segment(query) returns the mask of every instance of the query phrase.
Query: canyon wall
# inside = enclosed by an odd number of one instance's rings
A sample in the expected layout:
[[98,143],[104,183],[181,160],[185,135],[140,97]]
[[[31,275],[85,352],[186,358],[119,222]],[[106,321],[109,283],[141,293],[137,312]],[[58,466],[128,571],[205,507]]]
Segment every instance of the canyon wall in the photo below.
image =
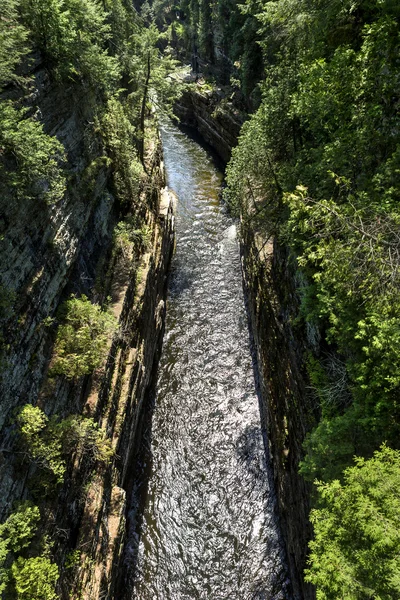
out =
[[[40,535],[48,536],[60,573],[58,592],[61,598],[112,598],[118,559],[124,542],[125,489],[135,441],[136,426],[161,343],[165,311],[166,284],[174,237],[173,198],[165,187],[161,145],[155,123],[150,121],[146,160],[149,174],[127,205],[121,206],[116,196],[112,161],[107,157],[96,111],[99,101],[86,85],[60,83],[51,76],[39,53],[32,55],[29,68],[31,79],[28,96],[12,86],[3,94],[5,99],[19,96],[30,114],[35,114],[47,134],[56,136],[63,145],[66,154],[67,190],[62,199],[53,204],[28,200],[20,205],[11,194],[1,196],[0,245],[1,284],[8,296],[4,302],[9,309],[4,327],[5,355],[2,360],[0,426],[2,445],[0,453],[0,512],[4,520],[17,500],[31,498],[41,509]],[[75,413],[95,420],[112,446],[115,455],[104,465],[82,452],[72,455],[63,486],[55,492],[41,494],[31,486],[39,467],[21,456],[16,434],[15,411],[27,403],[39,406],[49,416],[65,417]],[[107,304],[118,322],[118,329],[104,353],[102,365],[93,374],[72,378],[49,372],[61,305],[71,295],[87,295],[94,303]],[[140,244],[128,240],[116,244],[115,226],[126,219],[140,224],[143,239]]]
[[192,84],[192,89],[184,93],[181,98],[174,106],[174,112],[179,119],[181,123],[197,130],[202,137],[217,153],[225,164],[230,160],[232,148],[236,145],[240,130],[245,118],[245,113],[237,109],[232,101],[221,88],[214,90],[200,85]]

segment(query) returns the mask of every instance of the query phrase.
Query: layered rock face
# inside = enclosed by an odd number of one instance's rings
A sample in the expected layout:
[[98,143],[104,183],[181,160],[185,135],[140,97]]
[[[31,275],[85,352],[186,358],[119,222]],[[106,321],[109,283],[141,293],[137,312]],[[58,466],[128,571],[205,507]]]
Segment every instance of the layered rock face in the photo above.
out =
[[[312,343],[318,344],[318,339],[305,340],[292,325],[298,304],[294,269],[284,248],[276,242],[268,241],[253,230],[250,222],[240,224],[243,271],[249,302],[249,315],[257,353],[262,401],[262,418],[269,442],[283,535],[285,540],[293,588],[297,598],[314,599],[315,593],[311,586],[305,584],[302,576],[306,563],[307,545],[311,535],[311,528],[308,518],[310,507],[309,497],[310,488],[298,473],[299,463],[303,455],[302,443],[315,417],[307,396],[307,375],[304,368],[304,356]],[[231,107],[225,112],[223,103],[219,94],[199,90],[187,94],[175,110],[185,125],[194,126],[225,162],[229,160],[232,148],[236,145],[243,117]]]
[[154,362],[158,357],[164,327],[166,283],[173,246],[173,198],[165,188],[161,196],[159,211],[152,224],[154,233],[152,247],[140,260],[140,281],[129,282],[119,290],[119,300],[114,306],[125,339],[113,340],[104,374],[99,386],[92,384],[85,407],[92,414],[100,414],[101,423],[111,438],[116,454],[116,459],[106,470],[93,473],[84,500],[83,508],[76,526],[77,538],[74,546],[80,550],[80,566],[75,575],[73,590],[83,598],[94,600],[101,598],[114,598],[120,556],[125,542],[126,489],[129,485],[132,460],[138,444],[137,427],[146,394],[151,382]]
[[300,338],[291,326],[298,303],[294,274],[284,248],[275,241],[268,243],[250,228],[242,228],[242,250],[243,270],[248,297],[251,326],[256,346],[262,398],[262,419],[268,434],[269,449],[272,462],[281,523],[295,597],[309,599],[315,598],[315,593],[311,586],[304,583],[302,575],[306,565],[307,546],[312,532],[308,518],[310,509],[310,487],[299,474],[299,462],[303,455],[302,443],[312,423],[313,415],[306,388],[306,375],[303,362],[307,349],[307,341]]
[[232,149],[236,144],[245,115],[238,110],[222,90],[211,90],[203,89],[199,86],[194,86],[192,90],[184,93],[179,102],[175,104],[174,111],[181,123],[196,129],[204,139],[217,153],[225,163],[229,161]]
[[[9,296],[10,312],[5,328],[6,355],[2,361],[0,427],[2,442],[0,457],[0,512],[4,520],[16,500],[31,497],[27,484],[36,467],[21,461],[16,444],[14,417],[16,408],[28,403],[40,406],[48,415],[82,414],[95,420],[111,442],[115,455],[107,465],[98,467],[83,454],[75,457],[68,470],[66,479],[56,498],[34,499],[40,506],[45,530],[51,537],[60,571],[59,593],[62,598],[112,598],[114,575],[124,538],[125,485],[135,441],[136,426],[161,341],[165,310],[166,283],[174,236],[173,199],[165,187],[161,145],[155,132],[147,157],[150,175],[138,196],[130,198],[131,206],[120,207],[115,198],[111,161],[106,159],[101,133],[95,118],[96,98],[82,85],[61,85],[52,80],[37,55],[32,64],[33,83],[29,95],[22,100],[31,113],[35,112],[46,132],[62,142],[66,152],[67,192],[55,205],[27,201],[22,209],[12,197],[1,197],[0,246],[1,284]],[[54,344],[59,307],[71,294],[88,296],[93,302],[104,303],[106,297],[119,326],[105,353],[102,367],[96,373],[71,380],[63,376],[49,377],[48,369]],[[113,230],[125,213],[141,222],[146,230],[146,243],[139,247],[131,242],[116,248]],[[72,550],[79,554],[72,569],[65,566],[65,558]]]

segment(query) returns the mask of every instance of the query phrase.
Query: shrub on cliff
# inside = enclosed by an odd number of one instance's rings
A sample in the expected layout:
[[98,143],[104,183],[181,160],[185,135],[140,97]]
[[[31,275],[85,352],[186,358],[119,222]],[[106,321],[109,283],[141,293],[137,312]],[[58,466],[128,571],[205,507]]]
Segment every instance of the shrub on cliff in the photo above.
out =
[[60,168],[61,162],[64,158],[63,146],[55,138],[44,133],[43,126],[32,118],[25,118],[26,110],[15,108],[11,102],[0,101],[0,174],[2,181],[16,197],[19,203],[29,198],[37,200],[41,199],[50,204],[55,202],[63,196],[65,189],[65,178]]
[[49,419],[40,408],[27,404],[20,411],[17,416],[16,420],[19,430],[20,438],[23,452],[40,468],[50,472],[57,484],[63,481],[66,468],[66,464],[62,454],[62,441],[61,436],[55,434],[49,427]]
[[64,375],[70,379],[91,373],[100,366],[104,358],[104,353],[111,336],[117,331],[117,322],[114,316],[108,311],[103,309],[97,304],[92,304],[84,294],[81,298],[72,297],[62,306],[62,323],[58,329],[54,353],[54,360],[51,373]]
[[36,533],[40,518],[39,509],[30,502],[26,501],[20,504],[0,527],[0,594],[3,592],[7,594],[7,598],[18,600],[54,600],[58,597],[55,591],[55,586],[59,576],[58,566],[50,560],[48,548],[43,549],[39,556],[25,556],[26,552],[31,553],[31,543]]
[[35,556],[37,557],[27,558],[20,557],[13,563],[11,568],[12,580],[14,587],[16,600],[57,600],[59,597],[55,590],[56,583],[59,577],[59,573],[58,566],[50,561],[47,556]]
[[92,418],[86,418],[79,415],[71,415],[61,420],[55,415],[49,419],[40,408],[27,404],[19,412],[16,419],[19,431],[21,449],[27,456],[40,470],[40,474],[36,479],[36,485],[42,492],[53,491],[55,487],[63,482],[68,461],[75,453],[84,454],[87,458],[107,464],[113,456],[114,452],[110,442],[106,437],[105,431],[99,428]]
[[[44,133],[43,126],[35,118],[25,116],[28,111],[3,98],[0,102],[0,175],[2,186],[7,186],[7,191],[15,194],[19,202],[27,198],[42,199],[51,204],[63,196],[65,188],[65,179],[60,168],[60,164],[64,157],[63,146],[53,137]],[[0,23],[0,91],[4,90],[9,83],[17,83],[20,87],[27,83],[22,76],[17,74],[16,68],[29,49],[28,40],[29,30],[22,25],[19,18],[19,4],[14,0],[3,0],[2,5]]]

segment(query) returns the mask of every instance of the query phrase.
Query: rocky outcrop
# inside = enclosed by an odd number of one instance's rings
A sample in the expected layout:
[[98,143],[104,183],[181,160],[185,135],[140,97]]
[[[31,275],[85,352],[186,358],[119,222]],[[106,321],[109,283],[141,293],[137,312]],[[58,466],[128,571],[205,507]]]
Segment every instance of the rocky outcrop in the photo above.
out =
[[104,472],[95,472],[86,492],[83,508],[74,526],[78,535],[73,547],[79,551],[79,567],[75,572],[73,590],[77,597],[89,600],[114,598],[118,570],[121,566],[119,561],[125,540],[126,487],[129,483],[132,458],[137,448],[137,425],[151,380],[154,360],[158,357],[164,324],[166,284],[169,264],[173,247],[173,196],[164,188],[161,198],[158,216],[153,224],[154,232],[152,247],[142,258],[139,268],[140,280],[134,285],[130,281],[120,292],[120,297],[115,309],[119,314],[123,338],[113,342],[102,383],[97,390],[94,384],[87,398],[86,409],[89,414],[101,414],[101,424],[109,434],[116,452],[116,459]]
[[[0,198],[3,231],[0,240],[1,285],[11,299],[12,315],[7,324],[5,334],[7,353],[1,364],[0,391],[2,402],[0,412],[0,428],[3,449],[12,446],[13,436],[12,415],[16,407],[29,402],[36,403],[40,395],[54,338],[53,329],[45,326],[44,319],[54,317],[60,303],[69,292],[84,293],[92,296],[100,259],[105,257],[110,246],[117,213],[113,196],[110,190],[110,169],[102,158],[102,147],[93,125],[94,110],[89,91],[77,86],[62,86],[52,81],[38,55],[32,65],[33,84],[30,95],[23,102],[41,118],[46,132],[57,136],[64,146],[68,163],[69,183],[67,193],[55,206],[29,200],[20,205],[15,197],[4,195]],[[0,475],[0,514],[8,510],[12,501],[23,494],[24,481],[13,472],[4,453]],[[50,414],[60,410],[62,415],[78,411],[82,403],[79,393],[69,394],[71,386],[64,382],[52,397],[44,397],[40,404]]]
[[306,386],[307,376],[304,370],[304,357],[307,351],[307,342],[295,332],[291,324],[297,312],[298,302],[294,273],[285,249],[275,241],[267,242],[248,227],[242,227],[242,251],[243,271],[249,302],[250,319],[256,347],[262,399],[262,421],[268,433],[269,450],[273,468],[275,489],[277,494],[282,533],[284,537],[293,589],[296,598],[314,599],[315,595],[313,588],[305,583],[302,576],[305,568],[308,542],[311,536],[311,528],[308,518],[310,507],[310,487],[299,474],[299,462],[303,456],[302,443],[311,426],[313,418],[312,406],[308,401]]
[[229,161],[233,147],[236,145],[240,130],[245,118],[245,113],[237,109],[232,101],[232,89],[229,94],[222,88],[209,89],[205,86],[192,84],[192,88],[185,92],[180,100],[174,107],[174,112],[182,124],[196,129],[207,143],[213,148],[225,163]]

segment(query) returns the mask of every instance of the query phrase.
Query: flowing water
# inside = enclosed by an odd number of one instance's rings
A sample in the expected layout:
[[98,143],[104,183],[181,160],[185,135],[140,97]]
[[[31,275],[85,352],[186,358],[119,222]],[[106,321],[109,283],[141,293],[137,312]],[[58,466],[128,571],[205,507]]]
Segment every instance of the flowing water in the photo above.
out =
[[[136,547],[134,591],[127,596],[139,600],[206,600],[289,599],[290,593],[274,507],[274,498],[269,485],[270,473],[266,461],[242,283],[241,269],[235,222],[228,216],[219,199],[222,176],[206,151],[170,122],[161,127],[168,186],[178,195],[177,218],[177,247],[170,280],[165,337],[159,371],[151,429],[144,435],[144,450],[131,510],[131,553]],[[138,489],[142,495],[142,513],[138,518]]]

